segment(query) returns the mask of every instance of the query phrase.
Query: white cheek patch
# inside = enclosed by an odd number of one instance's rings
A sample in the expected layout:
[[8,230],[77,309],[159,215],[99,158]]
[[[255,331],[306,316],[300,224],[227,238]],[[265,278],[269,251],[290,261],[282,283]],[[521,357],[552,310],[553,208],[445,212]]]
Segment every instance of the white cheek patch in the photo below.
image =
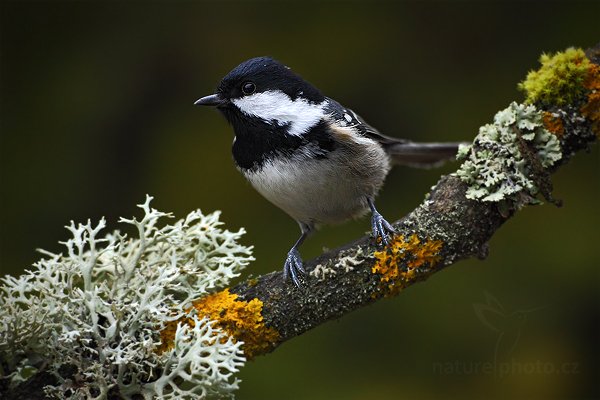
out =
[[260,118],[269,123],[275,122],[280,125],[290,125],[288,133],[292,135],[300,136],[314,126],[326,115],[324,111],[327,101],[317,104],[313,104],[304,99],[298,98],[294,101],[286,94],[280,91],[268,91],[254,94],[237,99],[232,100],[233,104],[239,108],[244,114]]

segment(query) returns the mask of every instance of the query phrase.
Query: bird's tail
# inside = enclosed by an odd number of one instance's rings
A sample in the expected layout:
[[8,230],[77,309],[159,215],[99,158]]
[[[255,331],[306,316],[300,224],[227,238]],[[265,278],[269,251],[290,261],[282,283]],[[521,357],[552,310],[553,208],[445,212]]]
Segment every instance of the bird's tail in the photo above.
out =
[[459,142],[433,143],[418,143],[407,141],[383,144],[391,159],[393,165],[401,165],[419,168],[433,168],[439,166],[444,163],[455,158],[460,144]]

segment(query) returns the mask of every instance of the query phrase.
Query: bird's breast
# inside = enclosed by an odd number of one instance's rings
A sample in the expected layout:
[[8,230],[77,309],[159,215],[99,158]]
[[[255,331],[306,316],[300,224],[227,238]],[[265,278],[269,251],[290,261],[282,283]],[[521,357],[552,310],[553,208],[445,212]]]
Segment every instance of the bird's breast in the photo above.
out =
[[272,157],[264,162],[260,168],[249,170],[240,169],[256,190],[267,199],[298,221],[310,224],[326,224],[337,223],[361,215],[368,209],[366,198],[375,196],[382,185],[389,169],[389,159],[381,147],[369,138],[360,143],[348,138],[347,142],[343,142],[324,156],[316,157],[310,146],[301,146],[291,154]]

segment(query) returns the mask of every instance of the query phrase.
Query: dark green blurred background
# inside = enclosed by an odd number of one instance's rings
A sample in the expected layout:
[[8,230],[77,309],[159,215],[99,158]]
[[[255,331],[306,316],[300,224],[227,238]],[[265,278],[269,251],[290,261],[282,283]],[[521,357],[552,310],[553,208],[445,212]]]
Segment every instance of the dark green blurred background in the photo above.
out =
[[[414,3],[126,2],[3,2],[1,8],[0,266],[2,273],[18,274],[38,258],[35,249],[61,250],[57,242],[67,238],[66,223],[106,216],[114,229],[118,216],[132,216],[146,193],[156,196],[154,206],[181,216],[198,207],[207,212],[219,209],[229,229],[247,228],[246,243],[254,244],[257,261],[245,273],[260,274],[281,268],[283,257],[298,234],[295,222],[259,196],[235,170],[229,153],[233,134],[217,111],[192,106],[194,99],[211,93],[222,76],[245,58],[271,54],[296,70],[331,97],[352,108],[385,133],[420,140],[470,140],[496,111],[523,97],[515,88],[543,51],[557,51],[573,45],[587,48],[600,40],[598,2],[535,3],[423,2]],[[565,201],[561,210],[549,205],[525,209],[494,236],[487,261],[465,261],[394,298],[358,311],[288,342],[272,354],[248,363],[241,373],[240,399],[561,398],[600,398],[598,387],[599,290],[598,249],[599,152],[597,146],[588,154],[581,154],[555,175],[555,196]],[[433,171],[398,169],[392,172],[378,202],[381,212],[395,220],[415,207],[442,173],[450,173],[456,165]],[[485,291],[497,298],[508,314],[520,309],[544,307],[529,314],[524,325],[507,316],[502,324],[512,354],[500,350],[498,363],[511,360],[512,372],[499,376],[481,370],[483,363],[493,363],[497,335],[477,318],[472,304],[485,302]],[[302,247],[306,259],[358,237],[369,228],[367,219],[321,230]]]

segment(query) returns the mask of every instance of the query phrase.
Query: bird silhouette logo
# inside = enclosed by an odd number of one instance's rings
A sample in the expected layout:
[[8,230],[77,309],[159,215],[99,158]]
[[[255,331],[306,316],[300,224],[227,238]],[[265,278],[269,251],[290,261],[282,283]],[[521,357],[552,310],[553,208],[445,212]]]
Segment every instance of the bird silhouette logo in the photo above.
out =
[[484,326],[496,333],[497,337],[494,350],[494,365],[497,365],[498,357],[509,357],[516,348],[521,336],[523,330],[531,313],[545,308],[545,306],[528,308],[511,311],[506,310],[498,300],[488,292],[484,292],[485,296],[485,303],[473,303],[474,313]]

